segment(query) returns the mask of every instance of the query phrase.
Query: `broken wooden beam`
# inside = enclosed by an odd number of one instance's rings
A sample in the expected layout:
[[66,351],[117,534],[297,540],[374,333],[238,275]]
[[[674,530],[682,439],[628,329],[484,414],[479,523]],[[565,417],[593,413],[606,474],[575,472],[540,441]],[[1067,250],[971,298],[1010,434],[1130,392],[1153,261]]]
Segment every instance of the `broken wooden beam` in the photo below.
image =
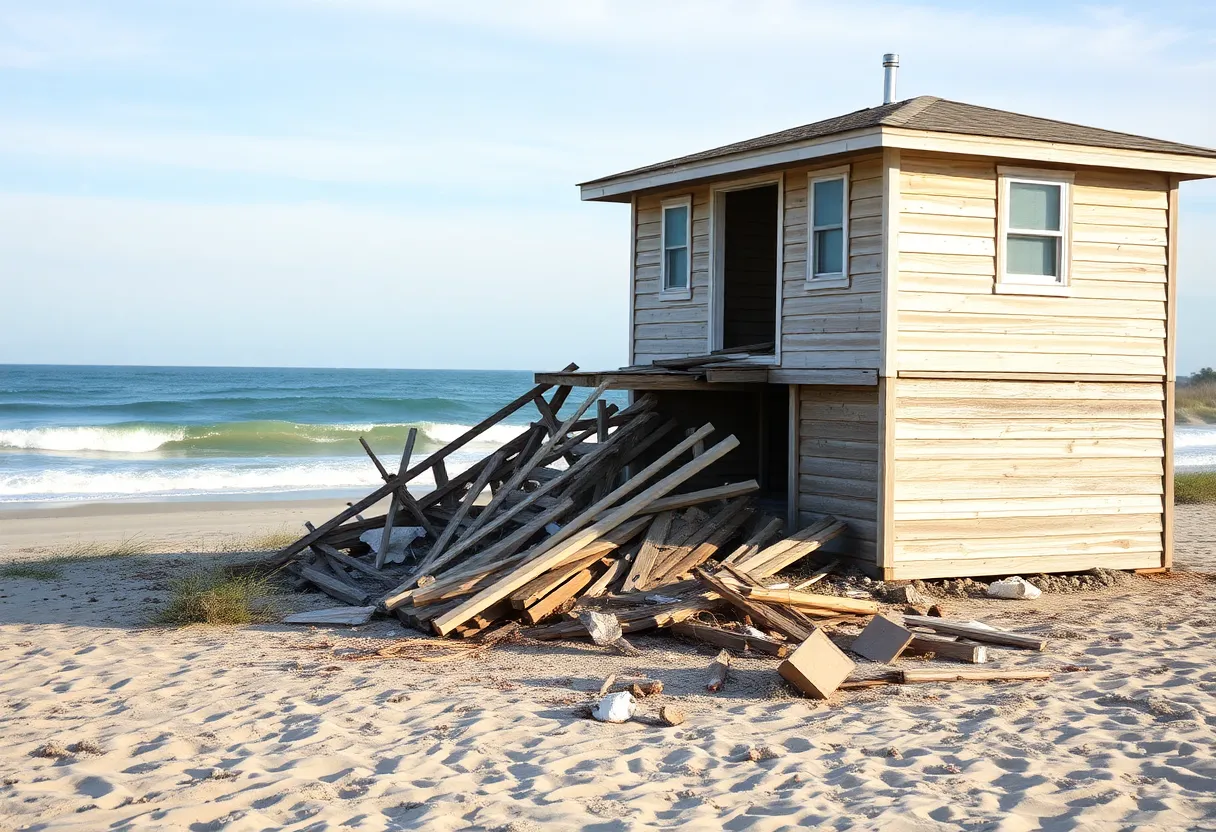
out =
[[789,644],[766,636],[757,636],[742,632],[720,628],[695,622],[681,622],[671,627],[674,634],[743,653],[753,652],[783,658],[787,656],[792,649]]
[[904,624],[928,628],[936,632],[962,637],[976,641],[1038,651],[1043,651],[1048,641],[1035,636],[1012,633],[981,626],[930,616],[904,615]]
[[712,693],[717,692],[722,689],[726,681],[732,656],[728,650],[722,649],[709,668],[706,690]]

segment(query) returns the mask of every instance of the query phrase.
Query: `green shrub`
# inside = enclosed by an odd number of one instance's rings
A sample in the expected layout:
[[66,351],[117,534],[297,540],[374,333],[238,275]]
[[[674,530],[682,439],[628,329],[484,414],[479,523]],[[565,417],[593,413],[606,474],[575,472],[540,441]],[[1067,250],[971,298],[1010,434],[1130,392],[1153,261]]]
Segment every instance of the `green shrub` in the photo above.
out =
[[199,624],[222,625],[239,625],[273,620],[274,613],[268,598],[269,590],[267,580],[263,577],[251,574],[242,574],[223,568],[189,575],[174,582],[170,603],[156,618],[157,623],[176,625]]
[[1175,504],[1203,504],[1216,503],[1216,472],[1212,471],[1191,472],[1175,474]]

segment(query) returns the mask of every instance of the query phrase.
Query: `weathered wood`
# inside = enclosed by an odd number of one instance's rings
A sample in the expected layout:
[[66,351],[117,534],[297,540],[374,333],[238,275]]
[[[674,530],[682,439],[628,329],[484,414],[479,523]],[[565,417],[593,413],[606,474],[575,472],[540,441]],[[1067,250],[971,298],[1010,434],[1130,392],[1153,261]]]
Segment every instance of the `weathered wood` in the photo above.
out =
[[805,610],[824,610],[832,612],[866,615],[878,614],[878,604],[872,601],[817,594],[790,589],[771,589],[760,587],[741,587],[739,592],[750,600],[793,607]]
[[648,584],[650,573],[662,545],[675,517],[675,512],[669,510],[655,516],[646,534],[644,541],[622,586],[621,591],[626,592],[637,590]]
[[548,617],[569,601],[573,600],[578,594],[594,580],[595,572],[593,567],[601,561],[597,559],[592,565],[567,578],[563,583],[525,610],[524,615],[525,620],[531,624],[536,624]]
[[779,675],[804,694],[817,699],[828,699],[854,669],[856,665],[820,630],[815,630],[778,667]]
[[816,550],[845,531],[847,526],[835,518],[829,516],[807,528],[793,534],[785,539],[742,560],[737,563],[738,568],[762,578],[776,573]]
[[593,598],[601,596],[609,590],[615,582],[622,578],[632,561],[627,552],[622,555],[611,559],[611,565],[587,589],[581,597],[586,598]]
[[808,587],[813,585],[828,576],[835,568],[840,563],[840,559],[833,559],[819,568],[807,579],[794,586],[794,590],[804,590]]
[[964,622],[953,621],[937,617],[905,615],[904,620],[905,624],[924,627],[942,633],[963,637],[976,641],[1039,651],[1044,651],[1047,641],[1037,637],[974,626]]
[[462,435],[409,469],[405,474],[390,481],[350,506],[345,510],[319,526],[313,531],[285,547],[274,558],[273,563],[277,565],[285,564],[298,553],[361,512],[395,491],[398,485],[408,481],[445,458],[487,430],[531,401],[533,397],[553,386],[549,384],[538,384],[533,388],[468,430]]
[[704,527],[682,545],[673,549],[663,560],[657,569],[653,570],[650,581],[652,585],[676,579],[708,560],[737,533],[738,529],[754,512],[747,504],[747,498],[743,497],[730,502]]
[[[395,477],[389,474],[364,438],[360,435],[359,440],[363,448],[374,464],[385,483],[398,482],[392,492],[395,496],[397,502],[413,515],[418,524],[426,530],[428,535],[434,538],[437,534],[433,526],[415,499],[408,491],[400,473]],[[386,526],[391,520],[395,506],[390,504],[390,513],[386,517]],[[377,552],[377,568],[383,567],[383,556]]]
[[289,624],[322,625],[336,625],[355,626],[368,623],[376,609],[374,606],[354,607],[343,607],[308,611],[292,614],[284,617],[282,623]]
[[364,606],[370,597],[367,592],[315,567],[302,565],[299,568],[299,575],[325,593],[336,599],[355,606]]
[[730,499],[754,493],[759,491],[759,484],[754,480],[748,480],[743,482],[734,483],[675,495],[658,500],[646,509],[644,513],[656,514],[665,511],[681,509],[713,501]]
[[502,466],[505,456],[504,452],[500,450],[491,457],[491,461],[484,467],[460,503],[456,511],[426,557],[413,571],[416,576],[425,575],[432,565],[438,561],[453,538],[460,528],[461,523],[473,507],[478,497],[492,478]]
[[699,580],[733,606],[752,618],[756,623],[778,632],[795,643],[801,643],[814,631],[781,611],[763,603],[748,599],[717,577],[710,574],[703,569],[697,569],[694,573]]
[[915,683],[963,681],[1017,681],[1046,680],[1052,678],[1053,673],[1049,671],[1023,670],[937,669],[911,669],[899,671],[901,683]]
[[726,681],[732,656],[728,650],[722,649],[710,666],[706,686],[706,690],[712,693],[717,692],[722,689]]
[[931,654],[939,658],[946,658],[976,664],[986,663],[988,659],[987,646],[967,641],[959,641],[948,637],[930,636],[923,634],[914,634],[904,653],[922,655]]
[[672,633],[743,653],[754,652],[784,658],[792,649],[789,644],[764,636],[757,636],[694,622],[682,622],[672,626]]
[[[599,504],[593,506],[569,524],[563,532],[574,528],[567,536],[560,532],[553,537],[561,539],[545,548],[530,562],[476,595],[460,607],[433,622],[437,634],[444,635],[478,612],[549,569],[564,562],[588,543],[607,533],[636,514],[640,510],[696,475],[738,446],[739,442],[734,436],[729,436],[702,455],[689,462],[589,526],[583,527],[607,507]],[[691,437],[662,457],[602,500],[610,505],[643,485],[669,464],[674,458],[687,451],[696,440]],[[707,434],[714,429],[708,424],[701,429]]]
[[[669,626],[711,609],[717,605],[715,599],[707,595],[685,599],[668,604],[655,604],[629,610],[618,611],[617,615],[623,632],[630,633]],[[528,630],[525,635],[538,639],[578,638],[588,635],[587,627],[580,621],[575,619]]]
[[[398,493],[394,490],[385,519],[384,527],[379,546],[376,553],[375,565],[378,570],[383,567],[391,539],[391,533],[396,516],[400,501]],[[399,479],[408,469],[410,460],[417,435],[417,428],[410,428],[408,432],[397,474]],[[361,435],[360,441],[367,452],[371,455],[371,450]],[[381,468],[378,460],[376,460],[377,467]]]
[[760,551],[765,545],[769,541],[779,533],[784,524],[781,518],[772,517],[767,522],[760,524],[754,532],[737,548],[720,562],[727,564],[735,564],[742,560],[750,557]]
[[317,543],[310,546],[313,550],[323,555],[329,560],[360,572],[374,579],[382,582],[393,583],[395,578],[375,568],[324,543]]

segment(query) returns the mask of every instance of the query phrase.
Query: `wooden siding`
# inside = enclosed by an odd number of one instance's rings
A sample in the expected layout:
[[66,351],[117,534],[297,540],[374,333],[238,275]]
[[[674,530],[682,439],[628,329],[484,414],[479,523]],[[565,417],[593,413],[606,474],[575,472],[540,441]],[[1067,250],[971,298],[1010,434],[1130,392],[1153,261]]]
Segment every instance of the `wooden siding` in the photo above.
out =
[[871,155],[851,161],[849,192],[850,281],[846,288],[809,288],[806,279],[808,197],[807,192],[808,174],[818,169],[839,167],[839,163],[827,166],[790,168],[785,173],[782,329],[782,366],[788,368],[875,369],[879,367],[881,321],[880,312],[882,232],[882,194],[883,168],[881,155]]
[[[707,351],[709,334],[709,276],[710,242],[709,234],[710,194],[707,185],[695,188],[637,197],[637,216],[635,230],[635,280],[633,320],[633,363],[646,364],[658,359],[700,354]],[[661,296],[660,245],[661,202],[665,199],[691,194],[693,200],[691,296],[688,300],[667,299]]]
[[805,526],[829,513],[848,523],[851,537],[844,542],[842,551],[873,561],[876,552],[879,449],[879,388],[803,385],[798,388],[798,428],[797,469],[799,524]]
[[1165,375],[1168,180],[1164,175],[1146,172],[1077,170],[1075,175],[1069,297],[995,294],[998,164],[904,151],[901,155],[896,365],[900,371]]
[[1163,383],[901,379],[895,381],[894,470],[894,563],[890,578],[904,578],[1062,571],[1094,567],[1143,568],[1162,564],[1165,391]]

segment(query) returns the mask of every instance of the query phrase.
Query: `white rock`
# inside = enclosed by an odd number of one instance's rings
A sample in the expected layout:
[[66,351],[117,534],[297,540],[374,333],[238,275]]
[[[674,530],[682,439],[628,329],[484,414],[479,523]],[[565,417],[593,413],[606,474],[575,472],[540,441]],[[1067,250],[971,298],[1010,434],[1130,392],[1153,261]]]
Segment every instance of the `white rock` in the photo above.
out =
[[610,694],[602,698],[592,712],[592,716],[597,720],[602,722],[621,723],[628,721],[636,712],[636,701],[630,692],[619,692]]
[[991,583],[987,590],[987,595],[991,597],[1009,599],[1031,599],[1038,598],[1041,594],[1040,590],[1020,577],[1016,576]]

